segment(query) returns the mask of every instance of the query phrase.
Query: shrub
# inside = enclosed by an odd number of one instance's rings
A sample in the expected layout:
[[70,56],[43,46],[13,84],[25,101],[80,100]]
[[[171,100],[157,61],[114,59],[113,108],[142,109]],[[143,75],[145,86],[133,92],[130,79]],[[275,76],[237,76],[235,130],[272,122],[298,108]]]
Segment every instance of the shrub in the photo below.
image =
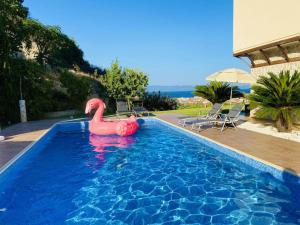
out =
[[[212,103],[222,103],[230,99],[231,89],[230,85],[227,83],[215,81],[211,81],[208,85],[198,85],[195,87],[195,91],[193,93],[197,96],[203,97],[204,98],[208,100]],[[243,95],[239,90],[238,86],[234,86],[233,88],[232,86],[232,97],[242,97]]]
[[291,131],[293,122],[300,118],[300,73],[296,71],[291,75],[289,71],[282,71],[277,75],[273,73],[268,73],[268,76],[264,76],[257,80],[258,85],[253,85],[251,89],[255,92],[249,95],[249,99],[258,107],[258,109],[255,114],[260,117],[265,117],[269,116],[276,121],[276,126],[279,131]]
[[77,109],[83,109],[83,105],[91,91],[91,82],[90,78],[86,77],[79,77],[72,73],[67,71],[63,71],[60,75],[60,81],[62,84],[65,89],[66,87],[68,99],[69,97],[70,106]]
[[24,98],[26,100],[28,120],[40,118],[50,105],[51,94],[51,90],[52,82],[48,79],[46,74],[44,68],[32,61],[28,61],[19,59],[12,59],[9,67],[1,78],[0,87],[0,117],[1,123],[5,124],[9,121],[13,123],[19,121],[19,109],[18,102],[21,96],[20,89],[20,82],[21,84],[23,100]]
[[176,99],[173,99],[167,96],[161,96],[160,92],[156,93],[156,92],[151,93],[153,94],[146,94],[144,100],[144,105],[147,109],[152,111],[165,110],[174,110],[178,108],[178,101],[177,103]]

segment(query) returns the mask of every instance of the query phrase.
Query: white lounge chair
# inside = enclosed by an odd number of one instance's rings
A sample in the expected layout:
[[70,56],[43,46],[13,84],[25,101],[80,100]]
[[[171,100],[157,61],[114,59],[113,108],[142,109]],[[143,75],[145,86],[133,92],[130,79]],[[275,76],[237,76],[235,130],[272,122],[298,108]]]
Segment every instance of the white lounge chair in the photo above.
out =
[[212,120],[216,119],[220,116],[220,112],[222,108],[223,104],[224,103],[215,103],[212,108],[207,114],[208,115],[202,116],[197,116],[180,119],[178,120],[178,124],[184,127],[188,124],[192,125],[193,124],[203,120]]
[[239,120],[239,116],[243,108],[243,105],[239,104],[238,104],[236,105],[235,105],[230,109],[228,114],[224,114],[223,116],[218,119],[211,119],[199,121],[195,123],[193,123],[192,128],[197,130],[200,131],[203,125],[214,124],[222,124],[221,133],[227,125],[231,125],[235,128],[236,128],[236,124]]

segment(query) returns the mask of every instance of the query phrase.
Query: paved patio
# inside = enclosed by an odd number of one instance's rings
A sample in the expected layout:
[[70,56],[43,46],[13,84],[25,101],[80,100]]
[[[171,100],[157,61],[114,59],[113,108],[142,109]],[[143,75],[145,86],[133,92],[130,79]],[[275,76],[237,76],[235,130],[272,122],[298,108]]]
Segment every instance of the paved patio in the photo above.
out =
[[13,158],[29,145],[35,141],[44,133],[55,123],[60,120],[54,119],[52,120],[45,120],[29,122],[25,123],[21,123],[13,125],[1,131],[0,135],[5,136],[5,141],[0,142],[0,168],[2,167]]
[[[220,143],[235,149],[239,152],[247,155],[273,166],[283,170],[288,170],[295,174],[300,175],[300,143],[259,133],[243,129],[237,128],[238,129],[229,128],[225,130],[221,133],[219,129],[213,128],[209,128],[199,132],[188,129],[193,132]],[[170,115],[160,115],[157,117],[168,122],[177,125],[178,118],[187,117],[182,115],[176,114]]]

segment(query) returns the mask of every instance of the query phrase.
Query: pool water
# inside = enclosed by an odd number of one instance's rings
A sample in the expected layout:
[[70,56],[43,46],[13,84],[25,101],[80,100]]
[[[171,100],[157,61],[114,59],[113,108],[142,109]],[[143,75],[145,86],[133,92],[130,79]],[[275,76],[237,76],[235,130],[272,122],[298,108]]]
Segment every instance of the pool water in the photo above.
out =
[[[143,124],[137,134],[132,137],[122,137],[112,136],[106,137],[92,136],[85,130],[59,132],[36,154],[26,158],[21,167],[17,164],[18,171],[2,178],[1,182],[0,209],[0,224],[13,225],[49,224],[53,225],[70,224],[175,224],[228,224],[257,225],[280,224],[285,225],[300,224],[300,184],[295,181],[292,185],[276,179],[269,174],[262,172],[225,155],[216,149],[209,147],[201,142],[158,121],[149,120]],[[12,171],[17,170],[13,166]]]

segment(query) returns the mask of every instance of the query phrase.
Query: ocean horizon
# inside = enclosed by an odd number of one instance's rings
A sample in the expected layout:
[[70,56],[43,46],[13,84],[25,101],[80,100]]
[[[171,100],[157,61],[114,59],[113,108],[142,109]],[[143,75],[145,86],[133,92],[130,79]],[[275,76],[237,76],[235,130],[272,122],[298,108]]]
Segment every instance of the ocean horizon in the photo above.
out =
[[[163,96],[167,96],[171,98],[191,98],[195,96],[193,93],[193,90],[188,90],[190,91],[148,91],[148,93],[156,93],[161,92],[159,93]],[[242,93],[246,93],[246,94],[250,93],[250,88],[242,88],[240,89]]]

